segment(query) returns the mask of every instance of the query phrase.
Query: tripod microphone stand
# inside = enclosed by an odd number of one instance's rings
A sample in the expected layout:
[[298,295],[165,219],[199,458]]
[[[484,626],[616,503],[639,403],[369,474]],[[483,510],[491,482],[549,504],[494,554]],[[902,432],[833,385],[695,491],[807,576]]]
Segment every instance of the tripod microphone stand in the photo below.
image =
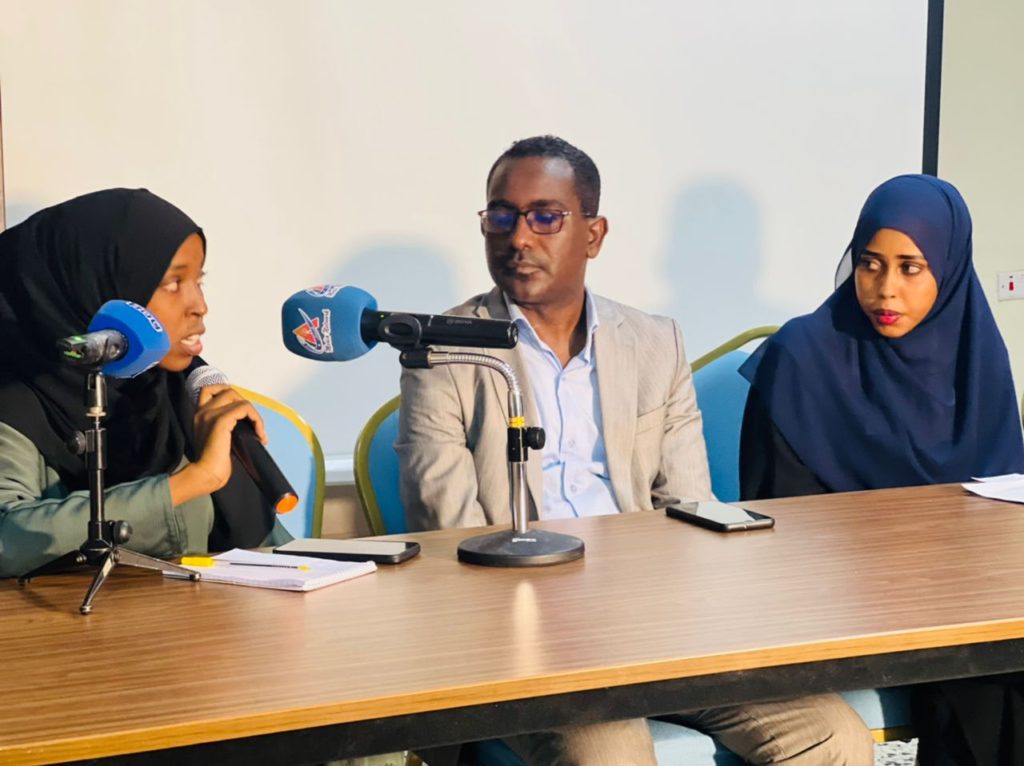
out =
[[93,599],[115,565],[120,564],[184,575],[194,581],[201,579],[198,573],[181,566],[119,547],[130,540],[132,529],[127,521],[105,520],[104,501],[104,472],[106,465],[106,431],[101,425],[106,413],[106,381],[102,372],[95,370],[88,372],[85,394],[86,415],[91,421],[91,427],[82,432],[76,432],[68,445],[76,455],[85,453],[89,476],[90,516],[87,529],[87,540],[77,549],[61,556],[19,577],[19,585],[25,585],[34,577],[62,572],[83,566],[98,567],[97,572],[79,609],[82,615],[91,613]]
[[507,444],[509,487],[509,505],[512,518],[512,529],[478,536],[464,540],[458,547],[458,560],[468,563],[499,567],[524,567],[549,565],[567,562],[582,557],[584,553],[584,542],[573,536],[529,528],[527,507],[526,464],[529,449],[543,449],[545,439],[543,428],[526,427],[521,389],[512,367],[499,359],[485,354],[470,352],[440,352],[427,347],[406,347],[400,355],[400,363],[407,368],[431,368],[437,365],[458,364],[473,364],[487,367],[500,373],[508,385],[508,406],[509,414]]

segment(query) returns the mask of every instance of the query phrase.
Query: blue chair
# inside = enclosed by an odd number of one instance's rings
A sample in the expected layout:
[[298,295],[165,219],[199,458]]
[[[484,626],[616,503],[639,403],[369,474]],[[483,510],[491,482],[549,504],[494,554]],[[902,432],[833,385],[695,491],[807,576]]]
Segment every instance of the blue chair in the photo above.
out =
[[911,726],[910,693],[911,687],[891,687],[887,688],[857,690],[843,693],[843,697],[860,716],[872,734],[876,742],[880,743],[897,740],[906,740],[915,736]]
[[325,485],[325,464],[322,450],[314,431],[294,410],[280,402],[255,392],[235,386],[238,392],[254,404],[264,421],[269,441],[268,450],[297,493],[299,500],[298,506],[290,512],[280,515],[279,519],[290,534],[297,538],[319,537],[321,533]]
[[404,508],[401,502],[399,490],[399,463],[393,447],[397,437],[400,397],[396,396],[375,411],[357,437],[354,456],[354,471],[357,493],[369,526],[374,535],[397,534],[407,531]]
[[[647,720],[652,735],[657,763],[667,765],[684,764],[688,766],[744,766],[744,761],[705,734],[676,724],[655,720]],[[525,766],[517,754],[500,740],[491,740],[483,742],[473,743],[469,761],[480,766]]]
[[750,353],[739,349],[751,341],[769,336],[779,328],[772,326],[764,326],[747,331],[726,342],[694,361],[692,365],[694,383],[699,407],[703,418],[703,430],[711,474],[712,490],[717,498],[725,502],[736,502],[739,498],[739,443],[743,412],[749,387],[747,381],[737,372]]

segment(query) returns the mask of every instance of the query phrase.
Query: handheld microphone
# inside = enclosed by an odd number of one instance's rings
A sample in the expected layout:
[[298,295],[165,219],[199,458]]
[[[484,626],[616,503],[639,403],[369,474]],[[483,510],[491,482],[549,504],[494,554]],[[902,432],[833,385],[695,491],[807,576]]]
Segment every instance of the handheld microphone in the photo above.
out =
[[56,344],[65,361],[78,366],[98,368],[107,376],[117,378],[135,377],[160,362],[170,349],[170,340],[159,320],[144,307],[130,301],[112,300],[103,304],[91,320],[86,333],[59,339]]
[[514,348],[518,340],[518,329],[511,321],[444,315],[429,315],[380,311],[374,297],[357,287],[324,284],[295,293],[282,305],[282,334],[285,347],[299,356],[324,361],[348,361],[367,353],[379,340],[401,348],[409,348],[433,344],[448,346],[496,348]]
[[[244,419],[237,422],[232,433],[232,452],[252,478],[263,495],[278,514],[283,514],[292,510],[298,505],[298,497],[291,485],[267,451],[257,435],[251,421]],[[196,403],[203,387],[216,384],[229,384],[226,375],[197,356],[187,368],[186,388]]]

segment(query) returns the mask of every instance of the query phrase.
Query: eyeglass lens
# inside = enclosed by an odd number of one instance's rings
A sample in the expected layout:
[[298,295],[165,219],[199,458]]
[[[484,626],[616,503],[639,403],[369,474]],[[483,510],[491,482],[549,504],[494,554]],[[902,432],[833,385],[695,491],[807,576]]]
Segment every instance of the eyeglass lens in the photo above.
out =
[[552,234],[560,231],[566,212],[548,209],[533,209],[523,213],[517,210],[495,208],[486,211],[482,218],[482,226],[485,233],[500,234],[507,234],[514,230],[519,216],[523,215],[531,231],[538,234]]

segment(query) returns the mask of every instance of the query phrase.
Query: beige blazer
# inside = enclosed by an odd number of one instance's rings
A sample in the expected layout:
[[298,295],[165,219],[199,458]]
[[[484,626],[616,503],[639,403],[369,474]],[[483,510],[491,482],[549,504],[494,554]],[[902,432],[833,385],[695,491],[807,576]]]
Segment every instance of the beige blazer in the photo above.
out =
[[[599,324],[594,339],[598,387],[611,484],[620,510],[631,511],[662,507],[674,499],[709,499],[712,495],[700,414],[678,324],[669,318],[654,316],[594,295]],[[395,446],[400,462],[402,498],[410,530],[511,524],[506,451],[507,385],[499,372],[473,365],[448,365],[425,370],[402,370],[399,432]],[[496,287],[447,312],[454,315],[509,319],[507,304]],[[475,349],[503,360],[514,368],[523,393],[527,425],[541,425],[519,350]],[[527,463],[530,516],[536,519],[544,498],[540,454],[533,451]]]

